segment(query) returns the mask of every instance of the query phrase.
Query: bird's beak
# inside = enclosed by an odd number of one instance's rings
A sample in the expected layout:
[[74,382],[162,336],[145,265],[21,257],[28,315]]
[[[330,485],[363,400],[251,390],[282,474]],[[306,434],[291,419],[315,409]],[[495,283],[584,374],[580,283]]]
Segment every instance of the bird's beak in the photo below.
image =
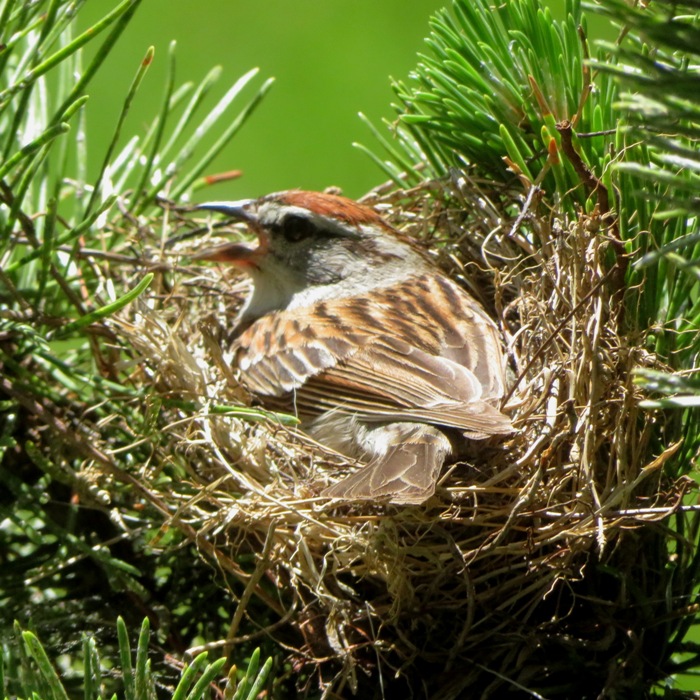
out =
[[195,206],[195,210],[203,210],[219,212],[228,216],[228,217],[247,222],[252,224],[257,222],[256,212],[253,207],[256,200],[252,199],[246,199],[235,201],[218,201],[202,203]]
[[259,226],[254,205],[257,200],[248,199],[230,202],[207,202],[196,206],[196,210],[205,210],[218,212],[226,215],[230,218],[245,222],[255,231],[258,237],[258,246],[240,242],[232,243],[204,250],[191,256],[192,260],[201,260],[228,263],[244,269],[258,266],[259,259],[267,252],[268,240],[264,230]]

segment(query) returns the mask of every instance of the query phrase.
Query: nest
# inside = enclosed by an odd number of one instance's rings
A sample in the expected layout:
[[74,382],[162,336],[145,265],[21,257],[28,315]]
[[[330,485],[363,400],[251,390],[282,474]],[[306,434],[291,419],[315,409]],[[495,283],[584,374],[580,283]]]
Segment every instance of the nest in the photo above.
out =
[[[500,325],[512,365],[512,390],[507,409],[519,431],[505,441],[477,445],[466,459],[447,468],[435,497],[421,507],[332,503],[317,494],[356,466],[308,439],[284,419],[252,406],[229,361],[230,329],[247,284],[231,270],[203,266],[181,267],[162,274],[145,299],[122,313],[117,331],[131,350],[135,381],[160,400],[159,428],[172,454],[144,467],[139,477],[143,490],[167,509],[166,525],[181,528],[220,571],[236,600],[226,642],[228,650],[254,632],[267,633],[286,648],[300,689],[330,697],[481,697],[524,696],[597,697],[657,679],[659,654],[643,629],[658,618],[664,582],[664,518],[680,500],[684,486],[665,479],[662,467],[674,450],[658,448],[659,416],[638,410],[639,392],[632,380],[633,368],[659,364],[643,347],[643,338],[621,333],[622,295],[610,272],[614,249],[603,221],[586,215],[577,220],[527,215],[533,200],[460,176],[411,191],[376,190],[366,198],[393,224],[421,241],[487,308]],[[162,479],[174,454],[183,467],[177,478]],[[193,224],[172,214],[171,227],[178,232]]]

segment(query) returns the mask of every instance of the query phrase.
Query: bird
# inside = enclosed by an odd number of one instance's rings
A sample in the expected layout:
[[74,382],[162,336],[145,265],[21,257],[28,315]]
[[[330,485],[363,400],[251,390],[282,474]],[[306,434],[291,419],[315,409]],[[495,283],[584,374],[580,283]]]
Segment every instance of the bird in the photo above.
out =
[[258,242],[232,242],[195,253],[196,259],[231,264],[250,277],[251,289],[234,323],[232,351],[243,385],[267,408],[296,413],[301,429],[317,441],[362,465],[324,490],[320,495],[343,501],[374,501],[402,505],[420,505],[434,495],[442,466],[463,438],[476,440],[513,433],[512,421],[498,407],[506,392],[506,357],[498,327],[477,301],[445,273],[410,238],[391,226],[371,207],[337,194],[289,189],[254,199],[200,203],[196,209],[218,212],[246,224]]

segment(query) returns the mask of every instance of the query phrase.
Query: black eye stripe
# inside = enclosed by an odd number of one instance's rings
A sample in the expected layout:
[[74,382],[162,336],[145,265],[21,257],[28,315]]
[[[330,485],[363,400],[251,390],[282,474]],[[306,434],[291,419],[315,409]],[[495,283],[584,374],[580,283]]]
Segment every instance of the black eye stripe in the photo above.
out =
[[280,224],[280,232],[288,242],[298,242],[310,237],[317,232],[315,224],[305,217],[293,214],[288,214]]
[[273,237],[278,239],[282,238],[289,243],[297,243],[310,238],[322,239],[345,238],[357,239],[361,238],[360,232],[332,220],[317,219],[294,212],[289,212],[277,220],[263,225]]

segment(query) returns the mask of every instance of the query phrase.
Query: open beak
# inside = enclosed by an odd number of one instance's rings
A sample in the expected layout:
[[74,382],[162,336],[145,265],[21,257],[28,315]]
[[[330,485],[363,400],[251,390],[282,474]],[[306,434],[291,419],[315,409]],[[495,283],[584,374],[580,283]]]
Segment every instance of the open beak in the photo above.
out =
[[256,200],[249,199],[231,202],[208,202],[196,206],[196,210],[205,210],[218,212],[226,215],[230,218],[247,223],[258,236],[258,245],[241,242],[226,244],[213,248],[206,249],[191,256],[190,259],[228,263],[243,269],[254,267],[258,267],[258,263],[268,250],[268,239],[263,229],[259,226],[254,205]]

